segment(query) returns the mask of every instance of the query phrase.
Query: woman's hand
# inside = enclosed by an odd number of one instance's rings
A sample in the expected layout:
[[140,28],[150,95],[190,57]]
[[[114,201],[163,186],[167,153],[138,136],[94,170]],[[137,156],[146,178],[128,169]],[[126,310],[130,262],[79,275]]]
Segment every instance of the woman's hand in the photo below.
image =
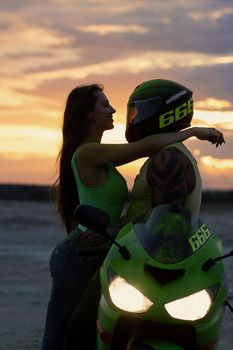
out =
[[225,143],[223,133],[214,128],[204,127],[194,127],[194,133],[197,138],[201,140],[205,140],[211,142],[211,143],[216,145],[216,147],[217,147],[223,143]]

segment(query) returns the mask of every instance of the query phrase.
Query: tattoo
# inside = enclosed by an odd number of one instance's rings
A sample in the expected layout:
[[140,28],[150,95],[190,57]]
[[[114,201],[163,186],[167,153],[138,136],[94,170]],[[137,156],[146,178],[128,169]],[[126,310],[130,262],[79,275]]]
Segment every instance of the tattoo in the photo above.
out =
[[164,204],[169,203],[175,204],[184,205],[187,195],[194,189],[195,183],[195,175],[193,167],[190,160],[181,152],[176,148],[168,148],[154,154],[151,158],[148,168],[147,174],[149,183],[152,187],[152,206],[154,207],[160,204]]

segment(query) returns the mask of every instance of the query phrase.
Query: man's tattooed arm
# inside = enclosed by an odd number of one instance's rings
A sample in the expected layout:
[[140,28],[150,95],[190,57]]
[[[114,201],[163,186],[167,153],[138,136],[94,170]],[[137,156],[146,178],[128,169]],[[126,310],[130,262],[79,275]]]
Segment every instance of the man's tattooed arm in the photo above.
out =
[[173,204],[184,205],[187,195],[192,192],[195,186],[195,173],[192,165],[189,159],[185,155],[175,148],[168,148],[154,154],[150,161],[147,174],[149,182],[152,188],[152,203],[153,207],[157,206],[157,205],[169,203]]

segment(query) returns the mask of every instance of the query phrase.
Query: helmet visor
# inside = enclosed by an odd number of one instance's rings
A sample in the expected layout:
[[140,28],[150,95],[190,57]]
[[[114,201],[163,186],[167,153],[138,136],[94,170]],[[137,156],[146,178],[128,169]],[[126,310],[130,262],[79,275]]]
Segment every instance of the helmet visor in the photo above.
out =
[[160,109],[163,103],[163,101],[161,97],[157,96],[149,99],[143,100],[133,101],[128,103],[127,114],[127,126],[132,124],[134,125],[143,121],[155,115]]

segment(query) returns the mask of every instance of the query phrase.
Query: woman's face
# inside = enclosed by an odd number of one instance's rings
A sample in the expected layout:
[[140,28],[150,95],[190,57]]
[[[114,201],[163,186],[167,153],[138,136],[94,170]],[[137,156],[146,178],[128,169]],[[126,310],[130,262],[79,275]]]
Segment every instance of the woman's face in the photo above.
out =
[[101,128],[104,132],[104,130],[108,130],[114,128],[113,121],[113,115],[116,111],[109,103],[108,99],[107,98],[103,92],[99,91],[98,90],[95,94],[97,98],[95,106],[93,110],[90,114],[90,117],[92,121],[96,126],[96,127]]

